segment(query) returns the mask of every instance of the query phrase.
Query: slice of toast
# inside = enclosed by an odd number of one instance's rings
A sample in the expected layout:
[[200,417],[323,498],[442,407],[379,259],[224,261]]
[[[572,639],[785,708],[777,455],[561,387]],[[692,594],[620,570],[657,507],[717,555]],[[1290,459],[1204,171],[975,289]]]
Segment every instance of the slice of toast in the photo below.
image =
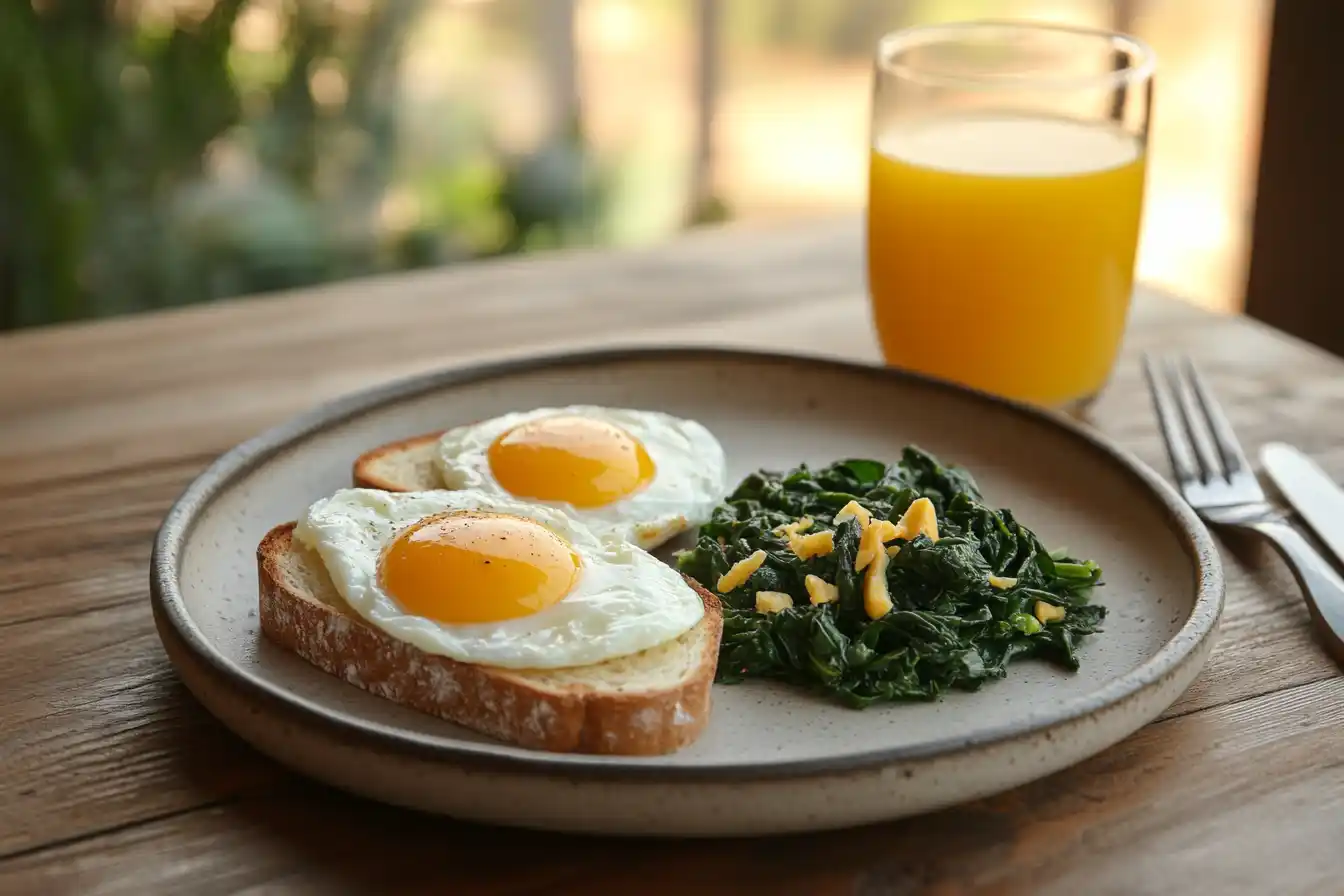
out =
[[386,444],[363,454],[354,461],[352,476],[355,487],[372,488],[392,492],[418,491],[444,488],[444,484],[435,463],[436,448],[443,432],[434,432]]
[[463,663],[422,651],[366,623],[341,599],[318,554],[292,539],[293,522],[274,527],[258,545],[260,625],[267,638],[334,676],[375,694],[510,743],[547,751],[637,755],[667,754],[693,742],[707,724],[722,625],[722,611],[716,597],[688,578],[704,603],[705,614],[696,626],[672,642],[629,656],[583,667],[521,670]]

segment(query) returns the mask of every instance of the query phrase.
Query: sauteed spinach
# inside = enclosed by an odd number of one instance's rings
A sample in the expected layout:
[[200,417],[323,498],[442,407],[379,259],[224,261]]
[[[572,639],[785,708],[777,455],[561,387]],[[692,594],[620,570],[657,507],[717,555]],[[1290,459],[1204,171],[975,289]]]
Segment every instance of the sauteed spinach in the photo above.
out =
[[[762,550],[765,559],[744,583],[723,593],[724,625],[717,680],[728,684],[752,677],[777,679],[812,688],[856,708],[878,702],[933,699],[950,688],[973,690],[988,678],[1002,678],[1014,658],[1039,657],[1071,670],[1078,668],[1077,645],[1081,638],[1098,631],[1106,610],[1087,601],[1102,572],[1096,563],[1049,550],[1007,510],[987,507],[971,475],[915,447],[906,447],[898,464],[848,459],[814,471],[803,465],[784,473],[762,471],[746,477],[701,530],[696,547],[678,555],[678,568],[712,590],[733,566]],[[874,619],[872,606],[865,607],[865,573],[855,569],[864,529],[878,520],[899,521],[920,497],[932,503],[937,532],[905,533],[887,541],[886,580],[891,608]],[[800,530],[810,535],[830,531],[831,551],[803,558],[790,541]],[[832,601],[812,603],[807,576],[823,579]],[[871,521],[845,514],[837,525],[833,518],[852,501],[871,514]]]

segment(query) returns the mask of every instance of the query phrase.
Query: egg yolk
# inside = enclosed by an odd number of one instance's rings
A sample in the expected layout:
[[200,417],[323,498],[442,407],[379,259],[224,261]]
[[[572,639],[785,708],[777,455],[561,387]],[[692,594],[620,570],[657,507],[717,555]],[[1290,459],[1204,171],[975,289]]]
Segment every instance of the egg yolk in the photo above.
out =
[[524,423],[500,435],[488,448],[488,460],[496,481],[513,495],[536,500],[562,502],[581,508],[600,507],[627,496],[645,487],[654,478],[655,466],[642,444],[627,431],[608,422],[577,416],[556,416]]
[[383,588],[407,613],[450,624],[463,624],[501,621],[533,614],[563,599],[579,578],[580,557],[560,538],[536,522],[514,516],[478,511],[460,511],[430,516],[403,530],[385,549],[380,560],[380,578]]

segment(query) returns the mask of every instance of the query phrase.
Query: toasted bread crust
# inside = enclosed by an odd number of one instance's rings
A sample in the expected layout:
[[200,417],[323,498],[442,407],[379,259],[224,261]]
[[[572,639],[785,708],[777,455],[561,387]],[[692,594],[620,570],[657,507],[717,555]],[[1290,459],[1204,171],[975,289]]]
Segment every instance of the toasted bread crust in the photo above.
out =
[[375,694],[508,742],[547,751],[634,755],[656,755],[674,751],[696,740],[707,722],[722,625],[721,607],[714,595],[688,578],[705,605],[705,616],[700,625],[709,626],[693,677],[667,689],[640,692],[600,691],[585,686],[547,687],[507,669],[463,663],[426,653],[371,626],[355,615],[298,593],[286,585],[281,564],[292,549],[293,522],[272,528],[258,546],[260,624],[265,636],[326,672]]
[[443,430],[416,436],[385,444],[360,455],[353,464],[352,477],[355,487],[369,488],[392,492],[402,492],[409,491],[402,484],[390,481],[380,476],[376,472],[377,462],[387,456],[436,441],[443,435]]

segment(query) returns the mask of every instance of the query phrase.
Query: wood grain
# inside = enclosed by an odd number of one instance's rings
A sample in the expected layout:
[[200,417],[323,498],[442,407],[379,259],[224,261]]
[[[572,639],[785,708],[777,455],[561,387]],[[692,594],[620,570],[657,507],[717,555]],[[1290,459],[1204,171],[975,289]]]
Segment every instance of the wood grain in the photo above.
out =
[[434,819],[373,804],[293,780],[250,799],[171,815],[0,863],[0,892],[86,892],[90,883],[114,881],[100,893],[189,892],[206,895],[268,885],[295,892],[458,892],[480,893],[895,892],[1113,894],[1187,892],[1269,892],[1245,884],[1273,880],[1273,893],[1331,893],[1338,864],[1335,845],[1344,834],[1344,769],[1334,748],[1344,717],[1344,681],[1337,679],[1152,725],[1114,749],[1069,771],[994,798],[925,817],[849,831],[750,841],[619,841],[501,830]]
[[[876,359],[862,296],[859,229],[851,219],[782,229],[710,231],[658,249],[622,254],[587,253],[360,282],[276,297],[0,337],[0,382],[26,385],[0,391],[0,842],[0,892],[228,892],[251,887],[289,891],[442,891],[445,867],[476,892],[591,892],[602,889],[819,892],[1163,892],[1219,885],[1219,892],[1322,892],[1338,852],[1344,779],[1338,759],[1339,674],[1312,641],[1299,593],[1276,556],[1254,541],[1224,541],[1229,601],[1220,642],[1202,678],[1158,723],[1078,769],[989,801],[901,824],[816,837],[687,844],[623,843],[476,828],[375,806],[299,781],[221,730],[178,686],[154,633],[147,602],[147,565],[152,535],[172,499],[220,450],[312,404],[380,381],[475,358],[577,345],[691,342],[783,348],[858,359]],[[1125,357],[1089,422],[1160,470],[1167,469],[1135,362],[1143,351],[1185,352],[1197,357],[1248,445],[1275,438],[1299,444],[1336,476],[1344,475],[1344,364],[1248,319],[1214,316],[1145,292],[1134,307]],[[527,862],[491,859],[500,840]]]
[[[219,731],[177,685],[152,629],[143,571],[121,602],[108,608],[44,620],[33,620],[0,630],[0,679],[8,683],[0,695],[0,719],[5,719],[6,754],[16,773],[0,777],[0,857],[57,839],[121,825],[143,813],[178,811],[273,783],[276,771],[235,739]],[[1272,554],[1253,549],[1246,558],[1230,557],[1244,576],[1230,575],[1229,602],[1220,642],[1202,678],[1165,715],[1170,718],[1336,677],[1336,669],[1310,639],[1306,612],[1288,574]],[[223,768],[239,770],[237,776],[184,776],[182,756],[200,757],[203,751]],[[109,778],[109,763],[130,763],[123,772]],[[71,682],[79,683],[78,700],[71,702]]]
[[0,712],[5,774],[0,777],[0,856],[91,833],[163,813],[198,807],[274,781],[279,770],[226,733],[192,699],[175,677],[153,631],[147,596],[132,603],[78,615],[27,622],[0,629],[0,682]]

